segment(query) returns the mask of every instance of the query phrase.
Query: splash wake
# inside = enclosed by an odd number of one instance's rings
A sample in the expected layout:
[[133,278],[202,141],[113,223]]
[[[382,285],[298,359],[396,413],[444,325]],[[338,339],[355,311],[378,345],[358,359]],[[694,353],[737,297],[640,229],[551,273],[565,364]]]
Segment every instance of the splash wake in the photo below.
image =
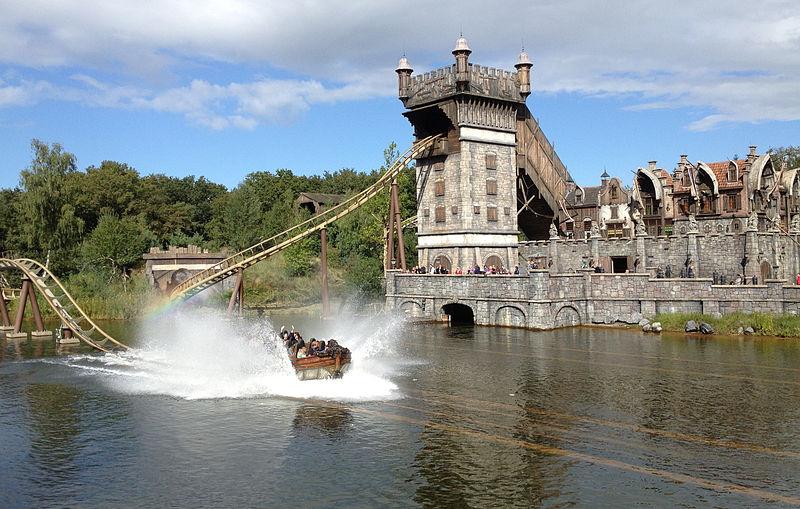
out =
[[[382,323],[329,322],[318,332],[318,337],[335,337],[352,351],[353,359],[352,366],[343,379],[299,381],[272,324],[266,320],[245,324],[232,324],[187,313],[173,315],[150,320],[139,331],[141,347],[119,354],[69,356],[59,360],[89,376],[95,377],[115,390],[123,393],[164,395],[186,399],[247,398],[275,396],[343,401],[364,401],[393,399],[400,397],[397,386],[389,379],[411,361],[401,358],[396,350],[397,338],[402,328],[402,321],[383,318]],[[305,337],[311,337],[315,331],[306,331]]]

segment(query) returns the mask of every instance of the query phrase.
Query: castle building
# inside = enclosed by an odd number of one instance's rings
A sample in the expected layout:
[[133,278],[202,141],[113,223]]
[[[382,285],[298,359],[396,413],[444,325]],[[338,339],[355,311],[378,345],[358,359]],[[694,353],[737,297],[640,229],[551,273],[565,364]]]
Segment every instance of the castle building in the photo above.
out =
[[472,51],[462,36],[452,52],[455,58],[454,65],[412,77],[413,70],[404,55],[397,68],[400,99],[408,110],[404,114],[413,126],[417,140],[438,133],[442,138],[431,154],[417,160],[418,258],[421,265],[438,265],[451,270],[456,267],[491,266],[510,268],[518,264],[518,238],[520,229],[531,238],[545,238],[560,201],[565,194],[569,175],[524,103],[530,92],[530,71],[533,65],[525,52],[520,53],[514,72],[478,66],[468,61]]

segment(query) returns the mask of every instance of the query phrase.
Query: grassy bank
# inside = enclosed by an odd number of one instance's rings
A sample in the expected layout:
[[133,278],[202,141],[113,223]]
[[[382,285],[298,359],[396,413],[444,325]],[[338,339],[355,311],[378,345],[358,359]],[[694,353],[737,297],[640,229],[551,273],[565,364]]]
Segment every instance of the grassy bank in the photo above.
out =
[[764,313],[742,313],[738,312],[718,317],[697,313],[658,314],[650,322],[660,321],[665,331],[684,332],[687,321],[692,320],[698,323],[703,320],[713,326],[718,334],[737,335],[740,328],[753,327],[756,335],[800,338],[800,316],[792,315],[775,315]]

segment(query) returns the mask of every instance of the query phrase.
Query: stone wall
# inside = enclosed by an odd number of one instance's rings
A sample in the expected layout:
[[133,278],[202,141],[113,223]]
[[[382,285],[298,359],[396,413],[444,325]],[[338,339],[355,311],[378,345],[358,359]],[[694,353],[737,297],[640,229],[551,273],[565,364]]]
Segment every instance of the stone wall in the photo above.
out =
[[[760,281],[766,278],[782,280],[787,283],[794,283],[800,267],[800,235],[790,236],[775,232],[760,232],[750,231],[742,234],[722,233],[676,235],[670,236],[641,236],[631,239],[614,239],[598,237],[587,239],[563,239],[544,241],[520,242],[519,247],[520,264],[526,264],[530,258],[547,259],[551,271],[560,273],[573,272],[583,267],[589,260],[604,267],[607,273],[612,271],[610,257],[629,257],[628,267],[631,272],[644,272],[655,275],[658,268],[666,269],[667,265],[671,267],[673,275],[678,276],[688,259],[693,263],[696,277],[711,278],[715,271],[729,281],[742,272],[741,261],[746,255],[749,260],[745,270],[748,277],[757,276]],[[633,263],[637,258],[641,261],[635,269]]]
[[642,318],[665,312],[730,313],[738,311],[795,314],[800,313],[800,287],[772,279],[758,285],[714,285],[710,278],[679,279],[656,279],[646,273],[600,274],[588,269],[581,269],[567,274],[552,274],[547,270],[535,270],[526,275],[418,275],[389,271],[386,280],[386,307],[390,310],[406,313],[409,317],[420,320],[441,320],[447,313],[445,306],[459,305],[473,310],[475,324],[512,326],[543,329],[593,323],[636,323]]

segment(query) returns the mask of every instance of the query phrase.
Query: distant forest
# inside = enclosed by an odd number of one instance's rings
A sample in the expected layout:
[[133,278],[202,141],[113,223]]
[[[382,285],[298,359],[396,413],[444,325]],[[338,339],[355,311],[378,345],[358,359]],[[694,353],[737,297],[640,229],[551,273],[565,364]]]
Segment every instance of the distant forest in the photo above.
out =
[[[240,251],[309,217],[309,213],[299,207],[296,201],[300,192],[352,195],[373,184],[398,155],[393,144],[384,151],[385,166],[367,173],[344,169],[313,176],[300,176],[287,169],[252,172],[234,189],[230,190],[201,176],[180,178],[157,174],[143,175],[123,162],[107,161],[80,171],[76,166],[76,157],[57,143],[50,144],[34,139],[31,144],[32,159],[28,167],[20,171],[19,188],[0,190],[0,252],[17,257],[29,257],[47,264],[58,277],[66,277],[82,271],[102,272],[112,279],[126,280],[142,263],[142,254],[154,246],[162,247],[195,245],[212,250]],[[375,198],[365,206],[334,224],[328,231],[329,244],[338,258],[334,263],[348,268],[345,273],[352,286],[369,293],[377,292],[382,270],[385,228],[388,224],[388,191]],[[289,276],[302,276],[312,270],[312,260],[319,255],[319,235],[294,245],[285,252],[285,270]],[[416,213],[413,169],[407,169],[398,179],[403,217]],[[412,230],[406,239],[407,256],[413,260],[416,255],[416,239]]]

